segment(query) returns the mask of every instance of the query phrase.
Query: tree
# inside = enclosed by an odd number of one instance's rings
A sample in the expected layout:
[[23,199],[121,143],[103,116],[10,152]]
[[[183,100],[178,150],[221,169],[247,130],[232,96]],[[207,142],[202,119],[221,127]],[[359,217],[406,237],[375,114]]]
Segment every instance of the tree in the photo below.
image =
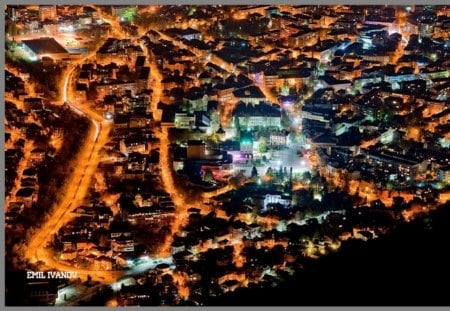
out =
[[232,127],[233,127],[238,130],[240,129],[240,125],[239,118],[237,117],[235,117],[233,123],[232,122]]
[[394,188],[395,186],[393,182],[391,181],[390,181],[386,183],[386,188],[390,193]]
[[310,172],[308,171],[304,172],[302,175],[302,179],[307,180],[311,180],[312,177]]
[[258,172],[255,166],[253,166],[251,174],[251,177],[254,178],[258,176]]
[[281,179],[283,178],[283,169],[281,165],[280,166],[278,172],[277,177]]
[[229,186],[234,190],[240,189],[239,188],[240,184],[239,179],[238,177],[231,177],[228,181]]
[[105,248],[109,246],[110,245],[109,242],[108,237],[106,233],[101,233],[99,237],[99,242],[98,242],[100,247],[104,247]]
[[308,85],[305,83],[304,83],[301,88],[300,90],[300,94],[305,95],[308,93]]
[[259,144],[258,148],[260,153],[266,153],[267,151],[267,145],[266,138],[265,138],[261,136],[259,140]]
[[10,36],[16,36],[18,34],[16,22],[14,21],[9,20],[4,24],[6,24],[7,32]]
[[220,123],[220,116],[218,111],[217,110],[213,110],[210,115],[211,123],[211,129],[214,133],[215,132],[218,130],[219,130],[221,124]]
[[294,201],[293,203],[300,207],[302,209],[306,208],[313,199],[313,195],[311,191],[309,190],[304,189],[294,193],[293,200]]
[[207,169],[205,172],[203,179],[206,182],[213,183],[215,180],[211,169]]

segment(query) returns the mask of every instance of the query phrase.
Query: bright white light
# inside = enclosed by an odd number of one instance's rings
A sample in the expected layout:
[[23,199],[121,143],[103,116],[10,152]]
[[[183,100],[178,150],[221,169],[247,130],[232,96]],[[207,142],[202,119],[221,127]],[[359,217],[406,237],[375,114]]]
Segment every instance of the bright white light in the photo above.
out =
[[450,148],[450,140],[447,140],[446,138],[442,138],[440,139],[440,143],[442,147],[443,148]]
[[106,119],[108,120],[112,120],[113,116],[114,115],[110,112],[106,112],[105,115]]
[[305,166],[306,164],[306,162],[303,158],[300,162],[301,167],[302,166]]
[[314,194],[313,198],[319,201],[323,200],[322,199],[322,195],[320,194]]

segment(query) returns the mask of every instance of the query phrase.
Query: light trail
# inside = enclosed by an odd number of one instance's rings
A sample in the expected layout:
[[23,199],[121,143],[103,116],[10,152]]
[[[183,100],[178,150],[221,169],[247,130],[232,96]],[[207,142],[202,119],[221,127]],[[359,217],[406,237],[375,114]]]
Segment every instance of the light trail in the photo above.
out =
[[96,171],[99,161],[99,154],[102,147],[109,139],[108,135],[111,123],[106,121],[95,111],[76,105],[76,101],[70,99],[74,97],[70,85],[71,77],[76,68],[76,65],[91,57],[96,52],[92,52],[83,59],[76,63],[72,63],[70,68],[66,71],[62,86],[62,98],[72,110],[89,118],[94,126],[88,135],[87,139],[79,153],[75,162],[76,166],[75,171],[68,178],[68,182],[63,192],[64,196],[59,203],[54,209],[48,221],[44,223],[28,243],[25,257],[35,262],[40,261],[44,262],[44,266],[51,269],[57,269],[63,271],[68,271],[77,272],[79,277],[87,278],[88,275],[102,282],[112,283],[124,272],[118,271],[107,271],[84,269],[65,264],[55,258],[52,250],[45,248],[52,237],[62,226],[70,221],[75,216],[71,213],[71,209],[82,203],[89,189],[92,178]]
[[[48,221],[44,223],[28,243],[26,250],[25,257],[33,262],[42,261],[44,268],[57,269],[62,271],[77,272],[78,276],[86,279],[89,275],[92,279],[96,279],[102,283],[111,284],[126,273],[123,271],[99,270],[89,269],[83,269],[64,263],[56,258],[51,249],[46,248],[52,237],[63,226],[76,216],[69,211],[82,203],[90,186],[91,180],[97,170],[97,166],[100,160],[100,150],[109,140],[108,136],[111,124],[95,111],[86,107],[78,106],[75,101],[70,100],[74,97],[70,85],[71,77],[76,68],[76,65],[92,57],[96,52],[94,51],[78,62],[71,64],[71,68],[67,70],[61,86],[63,91],[62,98],[72,110],[87,117],[94,125],[90,132],[86,141],[76,160],[77,168],[69,178],[68,183],[64,192],[65,196],[59,201],[61,202],[54,210]],[[131,274],[142,273],[142,268],[131,273]]]

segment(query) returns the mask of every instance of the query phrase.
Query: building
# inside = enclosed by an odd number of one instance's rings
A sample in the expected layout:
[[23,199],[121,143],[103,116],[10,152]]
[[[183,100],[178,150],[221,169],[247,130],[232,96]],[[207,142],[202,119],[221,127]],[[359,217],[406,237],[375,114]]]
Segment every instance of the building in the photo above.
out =
[[421,164],[420,162],[416,160],[408,159],[399,155],[389,154],[383,152],[379,152],[371,151],[366,154],[367,159],[367,163],[371,165],[377,169],[383,171],[387,176],[396,178],[401,177],[409,181],[413,179]]
[[17,202],[19,202],[24,203],[25,207],[29,208],[30,207],[35,203],[37,202],[37,192],[32,188],[20,188],[15,194]]
[[272,147],[285,147],[287,142],[287,135],[288,133],[284,131],[271,131],[269,135],[269,145]]
[[352,82],[349,80],[339,80],[335,78],[332,76],[323,76],[318,79],[322,82],[321,83],[323,88],[333,88],[334,91],[343,90],[349,91],[352,86]]
[[253,141],[254,143],[253,136],[253,132],[251,131],[241,131],[240,136],[240,149],[241,153],[248,154],[253,154]]
[[238,123],[240,128],[245,129],[253,129],[261,127],[276,128],[281,128],[281,112],[280,107],[275,105],[271,105],[266,102],[262,102],[255,106],[251,104],[247,104],[243,102],[239,102],[233,112],[233,116]]
[[46,279],[31,279],[27,282],[25,290],[29,299],[30,299],[31,305],[41,305],[54,306],[58,295],[58,289],[56,284],[53,280],[45,278]]
[[275,192],[273,193],[267,193],[264,198],[263,205],[263,210],[265,211],[269,209],[271,204],[272,205],[279,204],[286,208],[287,207],[291,204],[291,196],[283,194],[280,192]]
[[205,142],[197,140],[190,140],[189,142],[188,140],[187,154],[187,158],[190,159],[214,160],[219,160],[223,159],[223,152],[217,149],[212,149],[207,146]]
[[45,37],[40,38],[27,40],[22,40],[22,45],[25,51],[29,53],[32,59],[41,59],[44,57],[49,57],[55,60],[61,60],[70,56],[68,51],[62,46],[53,38]]
[[450,165],[448,165],[443,167],[442,167],[438,169],[438,175],[439,181],[441,181],[447,184],[450,184]]
[[110,80],[112,81],[105,82],[101,82],[96,85],[96,88],[98,93],[98,97],[101,98],[105,97],[107,95],[115,95],[119,96],[123,95],[126,91],[130,91],[132,96],[135,96],[137,92],[138,88],[137,83],[135,80],[128,81]]
[[202,40],[202,36],[201,32],[191,28],[187,28],[187,29],[181,31],[181,38],[189,41],[192,40]]
[[245,103],[250,104],[257,105],[259,102],[264,101],[267,99],[266,97],[259,87],[255,86],[248,86],[248,87],[240,89],[233,91],[233,94],[236,99]]
[[175,112],[175,117],[174,124],[175,128],[182,129],[193,129],[195,125],[196,118],[194,114],[192,114],[184,112],[177,112],[176,114]]
[[134,152],[145,154],[143,153],[147,153],[148,149],[147,142],[145,138],[140,135],[136,134],[137,135],[131,135],[125,138],[120,141],[120,152],[121,152],[126,155],[127,155]]
[[110,224],[110,231],[111,247],[113,251],[118,253],[127,252],[133,252],[135,244],[131,233],[130,224],[127,222],[114,222]]
[[114,16],[119,16],[126,20],[138,12],[138,7],[137,6],[127,5],[112,5],[111,8],[111,14]]
[[39,20],[42,22],[46,20],[53,20],[57,19],[57,14],[56,5],[40,5],[39,8]]

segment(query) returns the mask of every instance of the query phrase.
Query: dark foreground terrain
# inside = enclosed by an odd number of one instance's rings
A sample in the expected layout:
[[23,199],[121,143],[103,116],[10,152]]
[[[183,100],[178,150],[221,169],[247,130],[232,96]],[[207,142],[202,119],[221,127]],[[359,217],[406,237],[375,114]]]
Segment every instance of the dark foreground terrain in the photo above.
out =
[[244,289],[212,301],[210,305],[282,305],[286,306],[311,305],[343,305],[354,306],[358,305],[381,306],[389,305],[398,306],[426,305],[437,306],[450,305],[450,297],[448,293],[448,286],[450,279],[450,254],[449,250],[450,224],[450,204],[446,203],[441,209],[411,223],[400,226],[390,234],[369,242],[354,239],[343,245],[339,251],[316,261],[308,262],[297,276],[277,288],[257,289]]

